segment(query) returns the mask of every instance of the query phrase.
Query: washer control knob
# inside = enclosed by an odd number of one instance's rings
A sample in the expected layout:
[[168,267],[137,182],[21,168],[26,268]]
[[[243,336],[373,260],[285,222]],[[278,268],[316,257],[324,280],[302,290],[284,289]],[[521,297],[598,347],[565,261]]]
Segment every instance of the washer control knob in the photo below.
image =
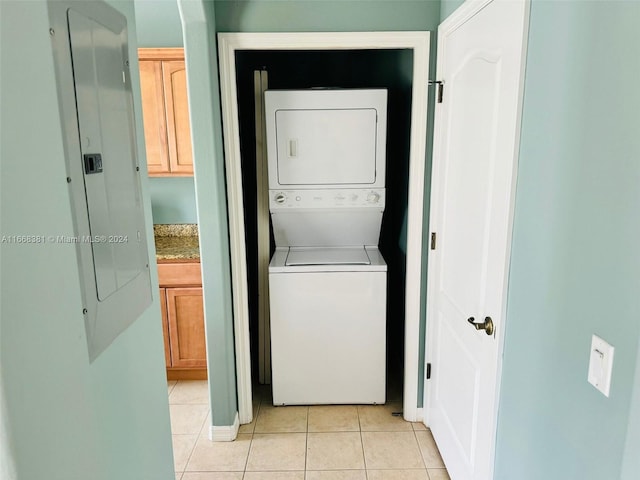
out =
[[370,192],[367,196],[367,202],[372,203],[376,203],[378,202],[380,198],[380,194],[376,192]]
[[287,197],[284,193],[280,192],[278,193],[276,193],[274,197],[274,201],[279,204],[283,204],[286,202],[287,198]]

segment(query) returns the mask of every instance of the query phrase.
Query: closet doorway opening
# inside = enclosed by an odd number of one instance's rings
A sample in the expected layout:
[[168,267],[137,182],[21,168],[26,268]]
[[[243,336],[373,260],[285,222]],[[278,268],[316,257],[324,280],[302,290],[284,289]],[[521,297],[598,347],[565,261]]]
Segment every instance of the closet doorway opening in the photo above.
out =
[[257,292],[259,284],[258,265],[258,249],[257,219],[264,216],[264,210],[258,214],[256,178],[256,135],[260,127],[256,127],[256,98],[260,98],[257,79],[262,71],[262,88],[291,89],[322,87],[355,88],[385,88],[389,89],[387,156],[387,199],[379,246],[389,266],[387,328],[388,391],[401,392],[405,420],[421,420],[421,411],[418,406],[419,346],[422,246],[429,40],[429,32],[364,32],[360,33],[337,33],[219,34],[219,51],[230,235],[238,404],[240,424],[252,420],[252,381],[269,381],[268,365],[259,360],[259,355],[264,357],[264,345],[269,339],[257,321],[260,305]]

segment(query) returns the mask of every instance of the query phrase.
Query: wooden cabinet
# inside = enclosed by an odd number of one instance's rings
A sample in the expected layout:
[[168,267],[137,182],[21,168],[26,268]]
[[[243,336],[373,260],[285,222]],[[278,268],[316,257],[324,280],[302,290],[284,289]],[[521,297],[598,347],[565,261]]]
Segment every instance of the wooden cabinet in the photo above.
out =
[[202,287],[195,288],[166,288],[166,297],[171,363],[171,367],[206,367],[206,351],[203,308]]
[[182,48],[144,48],[138,50],[139,57],[143,115],[148,171],[150,176],[193,176],[193,157],[192,153],[184,53]]
[[200,264],[196,262],[162,263],[158,264],[161,303],[167,373],[168,379],[193,379],[206,378],[206,348]]

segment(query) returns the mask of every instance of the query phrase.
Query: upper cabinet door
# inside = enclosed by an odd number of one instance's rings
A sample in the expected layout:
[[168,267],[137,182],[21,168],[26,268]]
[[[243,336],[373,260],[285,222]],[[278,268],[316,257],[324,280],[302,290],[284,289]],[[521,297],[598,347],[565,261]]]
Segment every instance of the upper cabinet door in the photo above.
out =
[[145,140],[147,159],[147,166],[149,174],[158,173],[169,173],[169,160],[167,144],[167,126],[164,103],[164,95],[162,69],[162,63],[158,61],[140,61],[140,77]]
[[140,77],[148,171],[150,176],[193,176],[193,158],[192,154],[184,52],[182,48],[143,48],[138,50],[140,62]]
[[163,66],[163,72],[165,101],[168,129],[167,135],[168,141],[170,169],[174,173],[186,173],[193,174],[193,159],[192,154],[188,104],[186,71],[184,61],[164,61]]

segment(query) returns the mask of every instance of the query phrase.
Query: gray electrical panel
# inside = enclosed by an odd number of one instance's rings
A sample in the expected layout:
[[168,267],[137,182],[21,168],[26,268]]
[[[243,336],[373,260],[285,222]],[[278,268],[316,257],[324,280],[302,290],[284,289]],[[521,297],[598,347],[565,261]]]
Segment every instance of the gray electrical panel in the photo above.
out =
[[143,203],[141,193],[129,65],[126,17],[104,2],[70,2],[50,1],[49,6],[53,47],[61,114],[63,118],[68,182],[75,223],[74,242],[77,248],[89,358],[93,360],[151,304],[151,291]]

